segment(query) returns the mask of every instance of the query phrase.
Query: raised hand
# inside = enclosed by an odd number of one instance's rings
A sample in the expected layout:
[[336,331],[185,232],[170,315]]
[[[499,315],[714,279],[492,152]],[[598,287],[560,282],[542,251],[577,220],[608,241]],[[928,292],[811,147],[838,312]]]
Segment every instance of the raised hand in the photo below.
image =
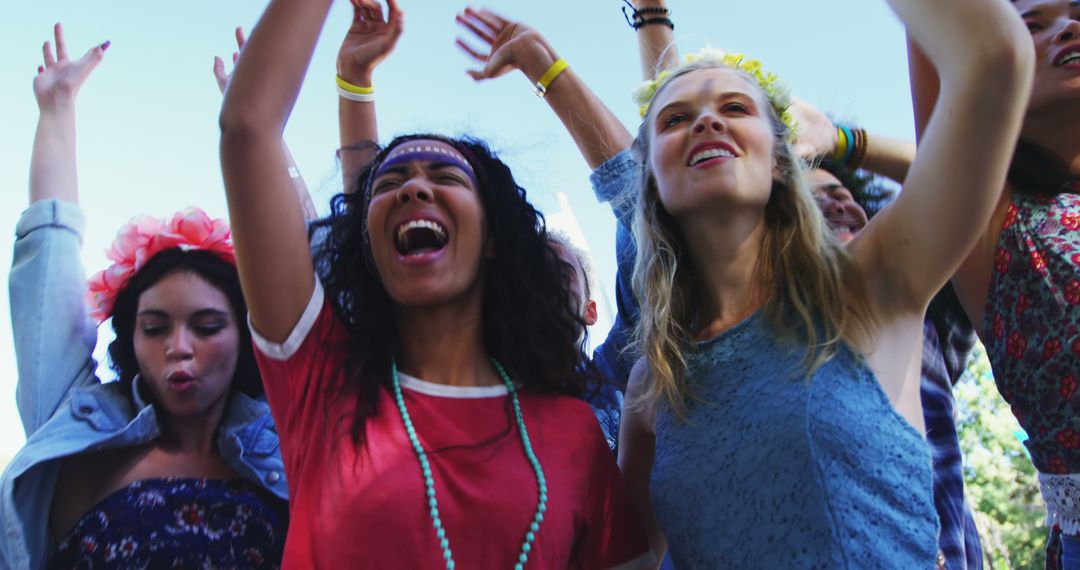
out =
[[403,31],[404,15],[395,0],[386,0],[388,13],[385,19],[382,7],[377,0],[350,0],[354,8],[354,17],[340,48],[337,59],[337,71],[342,78],[351,83],[366,86],[371,84],[371,77],[375,68],[392,53]]
[[106,51],[110,45],[108,41],[92,48],[81,58],[74,61],[70,60],[61,24],[54,25],[55,55],[52,42],[45,42],[43,46],[43,65],[39,66],[37,75],[33,82],[33,90],[40,109],[43,112],[54,109],[59,105],[73,102],[78,91],[91,73],[102,60]]
[[[226,72],[224,62],[222,58],[215,56],[213,68],[213,73],[217,82],[220,91],[224,94],[226,88],[231,74]],[[235,37],[237,45],[237,51],[232,54],[232,61],[235,67],[235,65],[239,58],[239,52],[243,47],[246,40],[242,27],[235,28]]]
[[499,77],[515,69],[521,70],[531,79],[538,77],[555,60],[554,53],[541,35],[532,28],[519,22],[512,22],[488,10],[477,10],[467,8],[455,17],[455,21],[488,47],[486,51],[473,48],[459,36],[456,40],[455,44],[484,67],[466,71],[476,81]]
[[825,114],[805,101],[794,99],[788,110],[792,115],[797,126],[794,148],[797,155],[805,159],[831,156],[835,149],[838,142],[837,127]]

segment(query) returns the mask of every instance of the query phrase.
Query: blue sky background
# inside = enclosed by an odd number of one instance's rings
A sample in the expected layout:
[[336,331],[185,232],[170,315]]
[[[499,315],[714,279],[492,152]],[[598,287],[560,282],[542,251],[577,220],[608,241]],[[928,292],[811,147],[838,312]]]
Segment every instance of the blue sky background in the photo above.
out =
[[[217,116],[221,99],[211,72],[214,55],[229,56],[235,49],[232,31],[239,24],[250,30],[267,3],[249,0],[164,2],[50,0],[46,2],[8,2],[0,27],[6,50],[0,64],[0,266],[7,275],[17,217],[26,206],[31,145],[38,113],[30,85],[55,21],[63,22],[72,56],[108,39],[113,46],[78,98],[80,196],[88,218],[83,260],[89,274],[105,267],[104,251],[119,227],[139,212],[162,216],[195,204],[217,217],[227,217],[218,160]],[[613,225],[609,209],[593,199],[588,182],[588,168],[554,114],[532,94],[529,82],[519,73],[477,85],[463,71],[473,63],[452,44],[459,31],[452,18],[465,4],[430,0],[400,0],[406,15],[405,31],[396,51],[376,72],[380,126],[384,143],[393,135],[417,131],[473,134],[487,139],[502,155],[535,202],[547,213],[559,212],[558,192],[565,193],[594,255],[602,287],[610,294],[614,276]],[[690,52],[706,44],[732,51],[746,51],[781,76],[798,96],[834,114],[890,136],[913,137],[903,29],[884,1],[803,2],[794,0],[758,0],[743,2],[670,0],[681,50]],[[629,93],[640,81],[636,39],[624,20],[617,0],[522,2],[495,0],[481,5],[537,27],[632,131],[639,121]],[[333,154],[337,144],[337,97],[333,83],[336,51],[352,16],[348,3],[335,3],[285,136],[321,213],[341,185]],[[7,295],[1,295],[0,308],[0,466],[24,441],[14,402],[16,375]],[[592,333],[602,340],[607,327]]]

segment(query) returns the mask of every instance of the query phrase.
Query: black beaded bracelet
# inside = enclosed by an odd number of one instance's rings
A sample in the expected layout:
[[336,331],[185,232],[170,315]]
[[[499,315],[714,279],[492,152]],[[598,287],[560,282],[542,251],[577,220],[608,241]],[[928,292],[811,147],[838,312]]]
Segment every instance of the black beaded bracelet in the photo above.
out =
[[[655,24],[663,24],[674,30],[674,26],[669,17],[671,13],[669,9],[665,7],[649,7],[637,8],[628,0],[623,0],[626,6],[621,7],[624,17],[631,28],[637,30],[645,26]],[[648,18],[647,15],[659,15],[662,17],[656,18]]]
[[653,18],[637,20],[632,24],[633,29],[637,30],[648,25],[662,25],[666,26],[673,31],[674,29],[674,23],[670,18],[664,17],[662,18]]

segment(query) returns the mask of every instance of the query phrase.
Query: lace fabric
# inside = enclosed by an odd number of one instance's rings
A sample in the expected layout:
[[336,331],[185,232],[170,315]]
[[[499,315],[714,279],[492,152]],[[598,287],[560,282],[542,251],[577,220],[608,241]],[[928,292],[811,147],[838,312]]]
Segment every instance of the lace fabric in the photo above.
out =
[[1055,474],[1039,472],[1038,476],[1040,487],[1047,509],[1047,515],[1046,522],[1048,527],[1059,526],[1064,535],[1073,536],[1080,535],[1080,474]]

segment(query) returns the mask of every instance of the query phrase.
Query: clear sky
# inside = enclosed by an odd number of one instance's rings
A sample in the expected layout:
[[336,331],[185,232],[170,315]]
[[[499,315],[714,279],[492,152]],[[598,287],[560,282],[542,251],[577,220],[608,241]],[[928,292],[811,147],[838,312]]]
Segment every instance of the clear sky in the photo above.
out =
[[[55,21],[64,23],[71,55],[81,54],[92,45],[111,39],[113,46],[78,98],[80,197],[88,218],[83,255],[88,274],[105,267],[104,251],[121,225],[140,212],[163,217],[189,205],[198,205],[216,217],[227,217],[218,160],[217,116],[221,99],[211,73],[213,57],[234,52],[233,27],[253,27],[267,2],[251,0],[164,2],[51,0],[37,3],[8,1],[0,29],[6,48],[0,63],[0,270],[7,275],[18,214],[27,206],[27,177],[37,109],[30,85]],[[549,214],[560,210],[557,193],[565,193],[595,258],[602,286],[610,290],[614,278],[613,225],[609,209],[594,200],[588,185],[588,168],[559,122],[520,73],[477,85],[463,72],[472,62],[454,47],[454,14],[465,6],[443,0],[399,0],[406,14],[405,31],[395,53],[376,72],[380,128],[384,142],[394,135],[422,130],[485,137],[511,166],[532,199]],[[836,115],[886,135],[912,137],[911,114],[902,26],[882,0],[837,0],[830,2],[759,0],[738,3],[721,0],[669,1],[680,47],[687,52],[705,45],[752,54],[781,76],[798,96]],[[640,81],[635,37],[620,14],[618,0],[524,2],[493,0],[483,6],[536,27],[633,132],[639,121],[629,93]],[[321,213],[341,185],[333,156],[337,143],[337,104],[333,81],[335,54],[352,15],[347,1],[339,0],[333,8],[285,136]],[[0,466],[24,441],[14,402],[16,375],[7,295],[0,305]]]

